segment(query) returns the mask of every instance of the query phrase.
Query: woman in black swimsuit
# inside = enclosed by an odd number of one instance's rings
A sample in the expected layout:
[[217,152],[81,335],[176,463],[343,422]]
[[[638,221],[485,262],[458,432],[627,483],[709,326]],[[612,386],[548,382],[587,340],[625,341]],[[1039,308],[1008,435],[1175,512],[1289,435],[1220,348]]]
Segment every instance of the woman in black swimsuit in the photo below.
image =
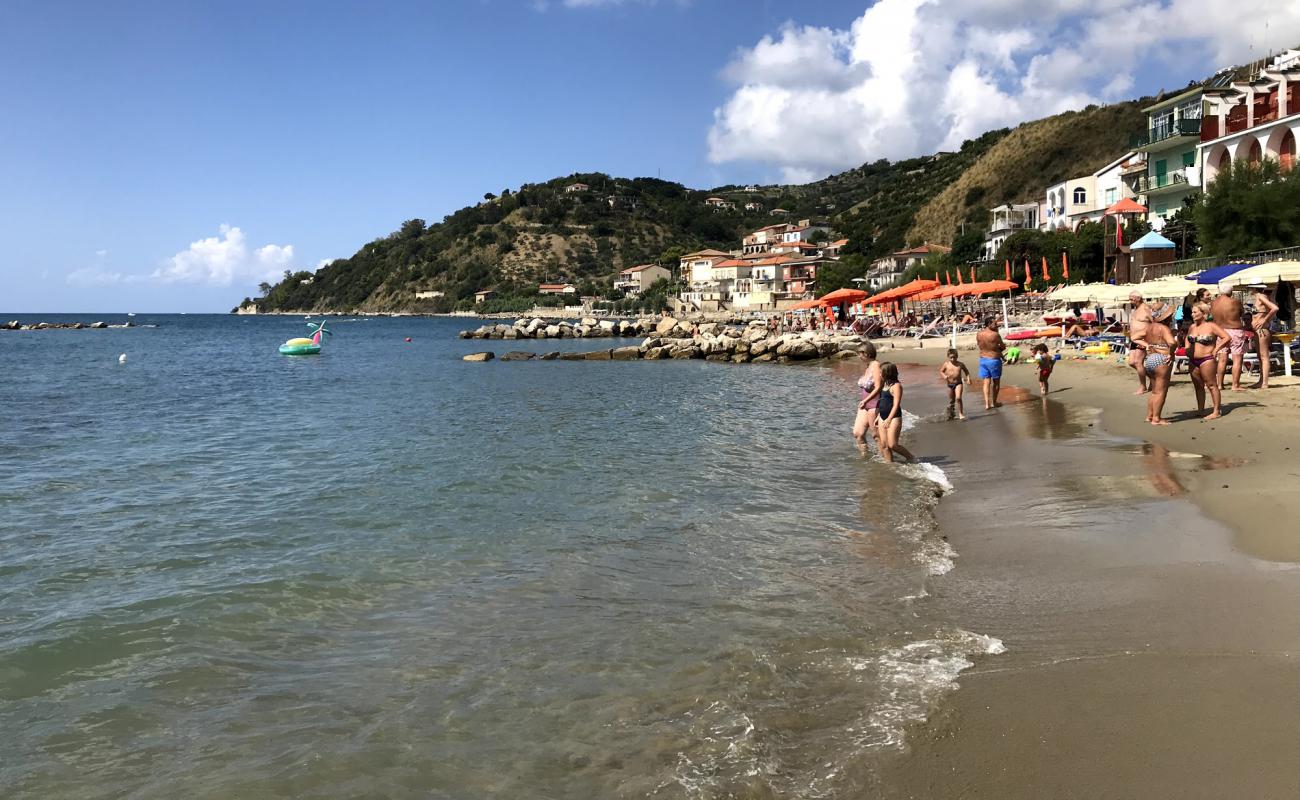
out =
[[1197,400],[1198,410],[1203,413],[1205,409],[1206,391],[1208,387],[1213,406],[1212,411],[1205,419],[1215,419],[1221,417],[1221,387],[1218,382],[1217,363],[1221,353],[1226,351],[1232,339],[1221,326],[1209,320],[1209,303],[1199,302],[1191,307],[1191,325],[1187,331],[1187,354],[1189,358],[1190,374]]

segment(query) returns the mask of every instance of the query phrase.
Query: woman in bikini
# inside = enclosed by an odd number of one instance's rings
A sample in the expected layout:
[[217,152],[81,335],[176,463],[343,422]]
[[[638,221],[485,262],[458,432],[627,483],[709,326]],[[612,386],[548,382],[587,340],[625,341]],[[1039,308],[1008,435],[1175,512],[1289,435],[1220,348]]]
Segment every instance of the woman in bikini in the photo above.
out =
[[854,439],[865,455],[866,449],[866,438],[869,432],[875,438],[881,388],[883,384],[880,364],[876,359],[876,348],[872,343],[868,342],[863,344],[859,352],[865,366],[863,374],[857,382],[860,394],[853,431]]
[[1221,387],[1218,381],[1218,360],[1231,344],[1231,338],[1222,327],[1208,319],[1210,308],[1207,302],[1198,302],[1191,307],[1191,325],[1187,331],[1187,354],[1189,358],[1190,373],[1199,411],[1204,413],[1207,387],[1212,403],[1212,412],[1204,419],[1215,419],[1221,417]]
[[1254,312],[1251,318],[1251,324],[1255,333],[1257,351],[1260,367],[1260,380],[1249,388],[1267,389],[1271,368],[1270,362],[1272,337],[1271,325],[1280,308],[1268,295],[1264,286],[1256,287],[1254,298]]
[[1150,323],[1144,333],[1145,357],[1142,366],[1150,382],[1147,421],[1154,425],[1166,425],[1171,424],[1161,416],[1166,399],[1173,368],[1173,348],[1177,340],[1169,326],[1174,308],[1166,303],[1158,303],[1149,307],[1151,315]]

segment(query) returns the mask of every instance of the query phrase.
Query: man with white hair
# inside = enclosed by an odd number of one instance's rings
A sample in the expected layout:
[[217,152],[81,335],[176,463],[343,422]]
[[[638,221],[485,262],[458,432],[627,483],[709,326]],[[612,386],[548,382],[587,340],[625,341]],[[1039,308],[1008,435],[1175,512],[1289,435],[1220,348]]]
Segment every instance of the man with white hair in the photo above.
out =
[[1138,373],[1139,389],[1134,394],[1139,395],[1144,394],[1149,390],[1147,373],[1144,366],[1146,355],[1146,332],[1151,322],[1151,313],[1140,292],[1135,291],[1130,293],[1129,300],[1132,310],[1130,315],[1128,335],[1130,348],[1126,361]]

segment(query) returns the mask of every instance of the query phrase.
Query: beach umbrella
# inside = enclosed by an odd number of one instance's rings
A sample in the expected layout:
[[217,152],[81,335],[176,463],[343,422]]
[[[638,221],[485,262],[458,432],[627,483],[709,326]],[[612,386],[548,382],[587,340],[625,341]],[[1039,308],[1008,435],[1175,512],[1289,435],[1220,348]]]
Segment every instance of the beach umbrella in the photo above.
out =
[[964,283],[961,271],[958,268],[957,273],[957,281],[958,285],[964,285]]
[[860,302],[868,297],[868,293],[857,289],[847,288],[841,288],[825,295],[819,299],[819,302],[824,305],[852,303]]
[[1226,292],[1254,285],[1270,285],[1282,281],[1300,281],[1300,261],[1276,261],[1256,265],[1236,272],[1221,281],[1218,285],[1221,292]]
[[1147,213],[1147,208],[1130,198],[1125,198],[1109,206],[1103,214],[1107,215],[1136,214]]
[[1062,253],[1063,279],[1068,283],[1069,278],[1068,255],[1064,250]]
[[1032,275],[1027,257],[1024,262],[1025,279],[1024,284],[1026,291],[1028,291],[1032,282]]
[[1255,265],[1247,261],[1246,263],[1231,263],[1207,269],[1194,276],[1185,276],[1189,279],[1195,279],[1198,284],[1211,285],[1216,285],[1230,276]]
[[1009,260],[1010,259],[1004,260],[1005,278],[1007,281],[1011,281],[1011,268]]
[[970,269],[970,282],[975,284],[976,280],[976,271],[974,265]]
[[791,306],[789,310],[804,310],[819,307],[821,303],[817,300],[805,300]]
[[1045,284],[1050,283],[1050,273],[1049,275],[1047,260],[1045,255],[1042,256],[1041,265],[1042,277]]
[[1131,291],[1139,292],[1146,300],[1159,300],[1182,299],[1187,295],[1192,287],[1188,284],[1187,280],[1180,276],[1171,276],[1141,283],[1127,288]]

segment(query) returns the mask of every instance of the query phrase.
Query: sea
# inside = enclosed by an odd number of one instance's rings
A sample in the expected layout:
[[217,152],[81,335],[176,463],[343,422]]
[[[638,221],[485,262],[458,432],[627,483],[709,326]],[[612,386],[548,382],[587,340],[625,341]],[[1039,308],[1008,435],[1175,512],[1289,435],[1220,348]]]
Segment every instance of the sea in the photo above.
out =
[[[135,323],[131,329],[0,331],[0,797],[18,798],[857,798],[878,762],[904,751],[908,734],[958,685],[961,672],[1004,651],[994,632],[961,629],[927,598],[960,559],[934,514],[951,487],[942,457],[896,466],[860,454],[850,438],[860,366],[734,365],[701,362],[461,361],[472,350],[573,350],[612,346],[611,340],[466,342],[455,335],[476,322],[442,318],[332,317],[320,356],[281,357],[277,345],[308,332],[302,316],[9,314],[3,319]],[[943,418],[944,401],[933,375],[904,368],[909,428]]]

